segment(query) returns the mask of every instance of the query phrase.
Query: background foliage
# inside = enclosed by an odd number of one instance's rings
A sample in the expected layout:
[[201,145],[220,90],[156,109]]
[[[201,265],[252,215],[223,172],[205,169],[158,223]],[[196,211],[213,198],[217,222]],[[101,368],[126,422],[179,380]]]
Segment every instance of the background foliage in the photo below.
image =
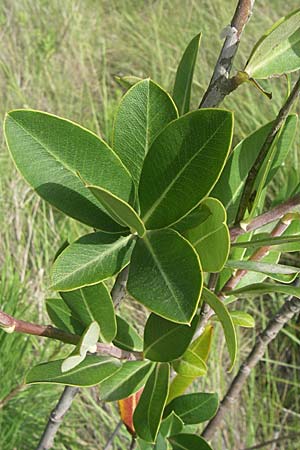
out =
[[[2,0],[0,8],[0,117],[4,118],[4,112],[14,108],[31,108],[49,111],[76,121],[106,138],[111,128],[113,112],[122,92],[113,79],[116,74],[132,74],[143,77],[150,76],[167,89],[172,85],[176,66],[184,48],[191,37],[202,30],[200,58],[196,68],[192,106],[196,106],[208,82],[216,56],[216,50],[221,44],[219,33],[229,21],[236,1],[181,0],[63,1]],[[0,254],[1,273],[0,298],[1,307],[13,315],[18,304],[18,316],[27,319],[35,317],[41,323],[48,321],[44,302],[46,281],[45,277],[53,257],[53,248],[58,248],[63,239],[83,235],[83,226],[51,210],[16,176],[1,134],[0,195],[0,221],[1,231]],[[260,441],[287,434],[296,429],[299,418],[299,376],[300,364],[296,346],[299,342],[299,324],[293,324],[281,334],[281,339],[273,343],[259,368],[260,379],[255,370],[236,411],[230,414],[225,435],[217,437],[215,448],[222,448],[223,444],[230,448],[233,438],[240,449]],[[61,389],[51,386],[32,386],[20,391],[25,370],[38,353],[41,360],[55,355],[63,356],[59,344],[50,343],[38,338],[15,335],[7,337],[0,331],[0,378],[0,437],[3,450],[32,448],[43,430],[45,420]],[[74,432],[77,436],[78,448],[102,448],[112,429],[119,419],[114,402],[104,405],[99,402],[96,389],[82,391],[60,431],[57,449],[76,448],[73,444]],[[273,99],[271,103],[250,86],[244,86],[225,101],[223,106],[237,111],[236,141],[274,117],[285,95],[284,80],[272,82]],[[236,64],[245,59],[258,36],[277,19],[298,6],[297,0],[257,1],[253,19],[245,30]],[[261,329],[270,313],[270,305],[262,301],[257,303],[247,302],[247,309],[258,317],[257,328]],[[209,390],[208,382],[225,387],[226,375],[212,357],[209,364],[217,369],[209,372],[215,375],[198,389]],[[137,329],[143,316],[142,308],[132,303],[132,311],[127,304],[125,314],[135,317]],[[284,167],[272,185],[275,194],[286,181],[288,168]],[[114,448],[127,448],[129,440],[125,429],[121,428]],[[253,331],[247,330],[242,341],[241,356],[253,342]],[[299,168],[296,146],[289,160],[290,167]],[[8,402],[4,399],[13,391],[14,395]],[[274,296],[273,309],[279,303]],[[283,354],[287,363],[279,363]],[[222,353],[221,347],[217,353],[216,361]],[[269,89],[269,82],[264,82],[263,86]]]

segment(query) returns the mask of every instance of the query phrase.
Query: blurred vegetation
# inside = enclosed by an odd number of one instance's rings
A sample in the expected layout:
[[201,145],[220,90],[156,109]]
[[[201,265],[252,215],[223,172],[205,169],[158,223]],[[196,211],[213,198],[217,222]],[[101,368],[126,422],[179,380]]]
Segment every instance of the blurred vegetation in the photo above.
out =
[[[230,21],[236,1],[229,0],[2,0],[0,6],[0,121],[9,109],[30,108],[48,111],[74,120],[109,140],[115,107],[123,92],[114,79],[114,75],[133,75],[152,78],[166,88],[171,90],[176,66],[187,43],[200,30],[203,34],[193,92],[193,107],[197,106],[207,85],[222,43],[220,32]],[[72,239],[82,233],[83,227],[52,210],[35,195],[17,174],[0,133],[0,224],[1,230],[0,253],[0,308],[20,318],[49,323],[44,305],[49,268],[56,250],[65,239]],[[298,430],[300,412],[299,349],[300,325],[298,321],[286,328],[265,356],[264,360],[253,374],[240,402],[227,419],[227,425],[215,440],[215,449],[242,449],[263,441],[289,435]],[[30,365],[55,356],[61,351],[59,344],[19,335],[6,335],[0,330],[0,450],[29,450],[36,446],[49,414],[62,389],[54,386],[23,386],[24,375]],[[100,402],[97,388],[81,391],[60,430],[55,449],[102,449],[119,420],[117,406]],[[271,102],[251,86],[244,86],[227,98],[223,106],[236,112],[235,142],[274,117],[286,94],[287,83],[285,78],[264,83],[264,87],[274,93]],[[280,17],[299,6],[298,0],[257,0],[252,19],[244,34],[234,69],[242,69],[253,45],[264,30]],[[212,390],[219,384],[225,389],[229,377],[216,362],[222,355],[222,339],[215,338],[216,351],[210,361],[210,374],[202,383],[203,389]],[[272,296],[267,303],[264,299],[246,303],[246,307],[257,319],[257,329],[261,329],[283,299]],[[289,167],[298,168],[299,136],[287,167],[283,167],[272,188],[274,192],[279,191],[287,176]],[[143,311],[128,300],[122,307],[137,325],[145,318]],[[131,440],[122,426],[113,444],[113,449],[127,449]],[[241,337],[241,361],[254,342],[254,332],[247,330]],[[298,440],[287,440],[263,447],[269,449],[299,449]],[[238,447],[233,447],[233,441],[238,442]]]

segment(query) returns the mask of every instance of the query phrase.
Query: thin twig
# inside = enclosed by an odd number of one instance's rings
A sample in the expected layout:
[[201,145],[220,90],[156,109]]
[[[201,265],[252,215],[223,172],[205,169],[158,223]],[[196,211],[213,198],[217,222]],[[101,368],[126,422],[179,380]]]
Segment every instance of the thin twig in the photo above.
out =
[[238,399],[239,395],[247,380],[252,370],[262,358],[268,345],[273,341],[287,322],[291,320],[294,316],[300,312],[300,299],[293,297],[289,297],[273,318],[269,322],[264,331],[257,337],[256,342],[252,350],[240,368],[236,376],[232,382],[220,405],[218,412],[208,424],[203,432],[203,437],[210,440],[221,424],[225,416],[228,412],[234,402]]
[[[65,414],[71,406],[75,395],[79,392],[79,388],[75,387],[66,386],[62,395],[54,411],[52,412],[40,442],[36,450],[49,450],[53,445],[54,439],[56,434]],[[142,354],[137,352],[126,352],[108,344],[98,343],[97,346],[97,351],[104,354],[107,349],[107,353],[117,358],[122,355],[127,357],[124,359],[142,359]],[[128,270],[124,269],[117,277],[111,292],[112,298],[114,303],[121,300],[125,294],[127,276],[123,273],[128,274]]]
[[271,444],[275,444],[282,441],[291,440],[299,437],[300,433],[294,433],[292,434],[280,437],[275,439],[269,440],[253,446],[245,448],[245,449],[242,450],[255,450],[263,448],[265,448],[269,445]]
[[247,224],[243,228],[239,225],[235,226],[230,229],[230,235],[232,243],[239,236],[247,232],[253,231],[258,229],[281,218],[286,214],[294,210],[295,208],[300,207],[300,193],[291,198],[267,212],[256,217]]
[[280,110],[266,139],[263,144],[261,149],[253,165],[248,174],[245,184],[238,210],[236,221],[237,224],[243,220],[253,189],[256,177],[267,155],[269,150],[275,139],[280,129],[284,123],[294,103],[297,99],[300,92],[300,76],[287,100],[283,106]]
[[52,411],[46,427],[36,450],[48,450],[52,448],[54,443],[54,439],[57,432],[62,422],[65,415],[70,408],[74,398],[79,391],[79,388],[76,387],[66,386],[54,410]]
[[231,93],[234,90],[241,84],[242,80],[238,75],[229,79],[232,64],[239,45],[241,36],[244,29],[251,16],[255,0],[239,0],[230,26],[225,29],[226,33],[226,37],[217,62],[207,91],[206,91],[199,107],[216,107],[223,101],[224,97]]
[[[79,336],[51,326],[52,325],[41,325],[17,319],[1,311],[0,312],[0,328],[8,332],[16,332],[45,337],[61,341],[65,343],[75,345],[79,342],[81,337]],[[97,353],[114,357],[118,359],[135,360],[142,359],[142,354],[139,352],[131,352],[120,349],[112,344],[97,343]]]

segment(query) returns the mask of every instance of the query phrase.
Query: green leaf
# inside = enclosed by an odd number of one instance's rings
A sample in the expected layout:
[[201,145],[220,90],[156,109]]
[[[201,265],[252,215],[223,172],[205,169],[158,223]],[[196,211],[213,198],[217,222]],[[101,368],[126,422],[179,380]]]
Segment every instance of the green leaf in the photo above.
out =
[[199,316],[195,316],[191,325],[185,325],[172,322],[156,315],[152,313],[149,317],[146,323],[144,333],[144,357],[153,361],[166,362],[179,358],[186,350],[192,339],[199,320]]
[[163,437],[167,437],[181,432],[184,424],[182,420],[178,417],[174,411],[172,411],[168,416],[168,417],[163,420],[161,424],[159,432]]
[[86,357],[85,360],[76,367],[65,374],[61,371],[61,367],[63,360],[58,360],[40,364],[32,368],[26,376],[26,384],[39,383],[48,383],[87,387],[99,384],[118,370],[121,364],[118,360],[109,357],[95,356],[91,355]]
[[[211,346],[213,329],[212,325],[208,325],[200,336],[192,342],[189,348],[183,356],[179,361],[179,362],[185,359],[186,355],[191,351],[199,357],[199,370],[203,365],[207,361]],[[195,376],[191,377],[184,376],[177,374],[172,381],[170,387],[169,394],[167,402],[168,403],[174,398],[184,393],[189,386],[193,383],[196,378]],[[189,359],[189,356],[186,358]]]
[[97,322],[95,321],[88,326],[81,337],[79,342],[76,347],[75,351],[67,358],[63,362],[61,366],[61,370],[63,373],[69,371],[77,366],[86,358],[87,352],[94,353],[97,351],[97,343],[99,339],[100,333],[100,328]]
[[143,341],[142,339],[135,330],[128,322],[128,321],[117,315],[116,314],[117,324],[117,333],[115,338],[112,342],[119,348],[129,351],[143,351]]
[[161,421],[168,394],[169,384],[169,376],[170,374],[169,365],[165,363],[158,363],[148,379],[134,413],[133,420],[135,429],[138,436],[147,442],[155,442]]
[[230,315],[225,305],[216,295],[206,288],[203,288],[202,295],[204,300],[214,311],[218,317],[222,325],[231,361],[231,365],[229,371],[231,371],[235,363],[236,358],[237,354],[237,341],[236,332]]
[[109,291],[104,283],[100,283],[95,285],[82,288],[77,290],[66,292],[61,292],[61,295],[74,317],[78,318],[85,327],[89,325],[92,321],[96,321],[99,325],[100,329],[100,337],[103,342],[112,342],[116,335],[117,329],[116,320],[112,300]]
[[[273,125],[273,121],[258,129],[243,140],[234,148],[216,185],[210,195],[220,200],[224,206],[227,212],[227,223],[230,224],[235,221],[236,216],[242,193],[249,171],[253,165],[260,150],[265,140]],[[294,114],[287,117],[279,138],[276,144],[276,155],[274,161],[274,165],[267,178],[266,183],[270,181],[270,176],[274,177],[275,174],[282,162],[281,158],[286,154],[292,143],[294,138],[295,129],[297,122]]]
[[46,299],[46,306],[47,312],[51,320],[55,326],[63,330],[74,334],[81,335],[84,330],[84,326],[80,320],[74,314],[71,310],[66,304],[63,299],[57,298],[52,299]]
[[184,395],[175,398],[166,406],[164,414],[165,417],[169,415],[173,410],[179,418],[186,424],[196,424],[201,423],[210,419],[215,415],[218,409],[219,405],[218,395],[214,393],[194,393],[190,394]]
[[263,262],[253,261],[249,260],[245,261],[236,261],[228,260],[225,266],[234,270],[238,269],[245,270],[253,271],[272,275],[273,274],[282,274],[287,275],[296,273],[300,273],[300,268],[292,266],[277,264],[271,264]]
[[127,286],[127,290],[134,298],[156,314],[175,322],[189,324],[195,314],[198,304],[202,286],[202,279],[200,263],[198,256],[189,242],[173,230],[164,229],[155,231],[147,232],[144,238],[137,241],[132,255]]
[[183,234],[193,246],[199,255],[203,271],[206,272],[220,272],[222,269],[228,257],[230,248],[230,237],[228,228],[226,224],[226,212],[223,206],[219,200],[212,198],[207,198],[202,201],[198,208],[208,208],[211,213],[208,218],[197,226],[186,231]]
[[200,357],[196,353],[189,349],[187,349],[185,353],[180,360],[174,361],[172,365],[176,373],[184,377],[188,377],[194,379],[197,377],[205,375],[207,372],[207,367],[205,361]]
[[203,200],[202,202],[187,215],[182,219],[171,227],[181,234],[190,229],[194,228],[198,226],[207,220],[211,215],[211,211],[206,204],[205,205]]
[[100,384],[100,399],[106,401],[116,401],[128,397],[138,391],[144,384],[154,366],[148,361],[130,361],[123,363],[122,367],[110,377]]
[[115,117],[113,135],[113,145],[114,150],[119,156],[131,174],[135,184],[138,185],[144,159],[153,141],[158,133],[171,121],[177,118],[177,112],[175,104],[169,95],[159,86],[148,78],[135,84],[124,96],[121,101]]
[[86,224],[101,230],[111,232],[121,230],[120,226],[114,223],[107,214],[100,209],[98,204],[91,194],[85,189],[77,175],[77,171],[92,183],[105,189],[128,202],[134,201],[133,183],[129,173],[118,157],[107,144],[91,132],[70,121],[50,114],[29,110],[17,110],[9,112],[5,120],[5,132],[8,146],[15,164],[28,183],[33,187],[40,196],[52,205],[66,214]]
[[243,242],[239,242],[231,243],[232,247],[249,248],[259,248],[265,246],[272,246],[276,250],[285,251],[283,249],[288,248],[285,244],[297,244],[294,251],[300,251],[300,235],[291,235],[283,236],[285,235],[277,237],[270,237]]
[[273,25],[262,37],[255,46],[244,69],[250,77],[260,79],[268,78],[272,76],[276,76],[295,71],[300,68],[300,9],[297,10],[282,18]]
[[245,312],[241,311],[230,311],[230,314],[234,324],[238,326],[244,327],[247,328],[254,328],[255,326],[255,321],[253,317],[249,314]]
[[190,104],[191,90],[193,78],[194,70],[199,48],[201,37],[201,32],[192,39],[185,50],[177,69],[174,88],[173,93],[173,98],[177,106],[180,116],[188,112],[190,108]]
[[[178,221],[196,207],[203,198],[209,194],[218,179],[223,168],[231,145],[233,120],[232,115],[229,111],[214,109],[203,109],[189,113],[170,123],[157,137],[153,143],[144,161],[139,188],[139,195],[142,219],[147,229],[154,229],[166,227]],[[205,171],[205,177],[199,177],[199,170]]]
[[66,248],[59,256],[55,262],[52,269],[52,288],[56,290],[63,291],[73,290],[84,286],[96,284],[104,280],[113,276],[119,272],[129,263],[134,243],[131,236],[118,236],[101,232],[96,232],[84,236],[79,239]]
[[194,434],[193,434],[181,433],[183,434],[178,434],[170,437],[169,440],[172,445],[173,450],[212,450],[212,449],[208,443],[202,438]]
[[256,283],[251,285],[250,285],[237,289],[230,291],[230,295],[240,296],[240,294],[249,295],[254,295],[256,296],[273,293],[280,293],[288,295],[292,295],[300,299],[300,287],[294,286],[290,286],[277,284],[265,283]]
[[99,201],[104,207],[108,213],[116,222],[125,227],[128,226],[134,234],[135,230],[141,238],[145,233],[145,227],[138,215],[132,207],[126,202],[107,191],[103,189],[96,186],[87,185],[86,186]]

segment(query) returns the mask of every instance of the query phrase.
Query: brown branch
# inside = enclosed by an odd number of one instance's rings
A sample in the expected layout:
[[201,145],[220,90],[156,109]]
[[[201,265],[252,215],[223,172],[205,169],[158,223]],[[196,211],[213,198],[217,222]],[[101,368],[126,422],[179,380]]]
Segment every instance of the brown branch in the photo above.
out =
[[242,221],[246,212],[248,205],[253,189],[256,177],[267,155],[269,150],[275,139],[280,129],[284,123],[294,103],[298,97],[300,90],[300,76],[287,100],[283,106],[280,110],[266,139],[263,144],[261,149],[247,177],[239,206],[236,220],[236,224]]
[[[16,332],[45,337],[61,341],[68,344],[76,345],[79,341],[81,337],[78,335],[72,334],[51,326],[52,325],[40,325],[16,319],[0,310],[0,327],[9,332]],[[119,359],[134,360],[141,360],[143,357],[141,352],[131,352],[122,350],[112,344],[97,343],[97,353],[114,357]]]
[[54,443],[54,439],[57,432],[63,420],[65,415],[71,407],[73,400],[79,391],[79,388],[75,387],[66,386],[55,408],[51,413],[46,427],[38,445],[36,450],[48,450],[52,448]]
[[230,236],[232,243],[239,236],[247,232],[256,230],[283,217],[287,213],[293,211],[293,209],[300,206],[300,194],[298,194],[293,197],[279,205],[267,212],[256,217],[250,222],[242,228],[240,225],[235,226],[230,229]]
[[224,98],[239,86],[244,80],[239,75],[229,78],[234,58],[236,54],[240,41],[241,36],[244,29],[251,16],[255,0],[239,0],[230,26],[225,29],[226,33],[226,37],[217,62],[208,88],[204,95],[199,107],[201,108],[208,107],[216,107],[222,102]]
[[[54,439],[56,434],[65,414],[71,406],[74,398],[79,391],[77,387],[66,386],[62,395],[55,409],[51,414],[38,447],[37,450],[49,450],[53,445]],[[127,352],[109,344],[97,343],[97,352],[113,356],[117,358],[130,360],[143,359],[142,353],[138,352]],[[111,292],[112,298],[115,305],[119,303],[125,294],[126,285],[128,274],[128,268],[124,268],[118,275]],[[70,335],[74,337],[75,336],[79,341],[80,336]]]
[[300,299],[294,297],[290,297],[279,310],[273,319],[271,319],[264,331],[257,337],[256,342],[252,350],[240,368],[238,372],[221,403],[218,412],[205,428],[203,432],[203,437],[207,439],[211,439],[216,431],[220,426],[225,416],[233,404],[238,398],[240,393],[248,378],[252,370],[262,358],[268,345],[273,341],[287,322],[291,320],[294,316],[300,312]]

